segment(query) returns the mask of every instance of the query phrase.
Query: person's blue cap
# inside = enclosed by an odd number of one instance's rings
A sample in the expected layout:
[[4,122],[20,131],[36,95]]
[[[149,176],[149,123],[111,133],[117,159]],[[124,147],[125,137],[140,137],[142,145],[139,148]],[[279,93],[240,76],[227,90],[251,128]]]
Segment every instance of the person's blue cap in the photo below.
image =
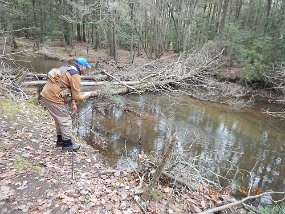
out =
[[88,68],[92,68],[90,64],[89,64],[87,59],[83,58],[77,58],[75,63],[78,65],[86,66]]

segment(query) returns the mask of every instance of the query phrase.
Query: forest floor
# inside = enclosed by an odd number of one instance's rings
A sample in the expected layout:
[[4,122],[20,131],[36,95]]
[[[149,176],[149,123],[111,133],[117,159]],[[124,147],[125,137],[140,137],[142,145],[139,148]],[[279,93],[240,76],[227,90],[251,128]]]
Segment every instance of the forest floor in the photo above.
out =
[[24,101],[15,103],[9,100],[2,99],[0,105],[0,127],[1,133],[0,156],[0,193],[0,213],[108,213],[140,213],[140,209],[131,196],[131,190],[137,181],[126,171],[122,171],[115,174],[105,175],[100,175],[100,171],[108,167],[104,159],[94,149],[90,150],[89,146],[83,143],[80,152],[74,153],[75,173],[72,180],[72,153],[63,153],[60,149],[55,147],[55,142],[53,121],[42,107],[37,106],[29,101]]

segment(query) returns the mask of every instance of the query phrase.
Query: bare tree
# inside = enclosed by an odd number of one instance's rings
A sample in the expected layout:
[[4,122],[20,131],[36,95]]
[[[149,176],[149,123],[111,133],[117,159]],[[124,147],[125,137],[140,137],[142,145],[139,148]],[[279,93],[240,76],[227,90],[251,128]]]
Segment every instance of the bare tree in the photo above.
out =
[[220,19],[218,30],[217,41],[217,45],[216,47],[218,51],[221,51],[222,47],[222,45],[224,30],[226,21],[226,17],[228,10],[229,0],[224,0],[223,6],[223,10],[222,15]]

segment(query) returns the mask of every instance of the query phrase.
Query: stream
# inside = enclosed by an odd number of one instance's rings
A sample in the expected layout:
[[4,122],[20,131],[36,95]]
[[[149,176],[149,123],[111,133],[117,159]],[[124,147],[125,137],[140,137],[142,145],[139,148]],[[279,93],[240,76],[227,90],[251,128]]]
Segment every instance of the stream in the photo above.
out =
[[[113,167],[120,168],[136,167],[137,156],[142,152],[146,154],[159,155],[167,139],[175,132],[177,136],[175,151],[178,155],[183,156],[185,161],[189,161],[194,157],[198,157],[197,168],[208,178],[213,179],[218,171],[224,178],[220,178],[221,185],[225,187],[234,184],[246,189],[250,184],[255,188],[260,188],[261,192],[270,191],[285,192],[285,165],[284,161],[285,139],[285,122],[263,114],[260,108],[261,103],[249,109],[235,110],[228,106],[199,101],[186,97],[176,95],[156,94],[148,94],[141,96],[133,95],[122,97],[120,101],[124,108],[114,105],[106,107],[95,101],[90,101],[82,105],[75,126],[75,130],[79,136],[84,138],[108,157]],[[96,132],[107,137],[106,148],[96,146]]]

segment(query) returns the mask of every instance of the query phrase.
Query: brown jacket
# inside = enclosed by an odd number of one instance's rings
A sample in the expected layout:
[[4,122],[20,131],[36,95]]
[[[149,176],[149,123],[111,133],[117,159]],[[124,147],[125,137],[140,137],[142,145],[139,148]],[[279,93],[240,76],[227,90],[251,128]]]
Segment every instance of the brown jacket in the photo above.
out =
[[[70,89],[72,97],[72,102],[79,101],[85,101],[85,97],[80,91],[81,76],[80,75],[79,68],[72,66],[73,69],[64,73],[61,79],[61,81],[64,85],[65,87]],[[64,104],[64,98],[59,97],[59,93],[64,90],[58,85],[49,79],[48,80],[43,89],[41,93],[42,96],[51,101],[55,103],[62,104]]]

